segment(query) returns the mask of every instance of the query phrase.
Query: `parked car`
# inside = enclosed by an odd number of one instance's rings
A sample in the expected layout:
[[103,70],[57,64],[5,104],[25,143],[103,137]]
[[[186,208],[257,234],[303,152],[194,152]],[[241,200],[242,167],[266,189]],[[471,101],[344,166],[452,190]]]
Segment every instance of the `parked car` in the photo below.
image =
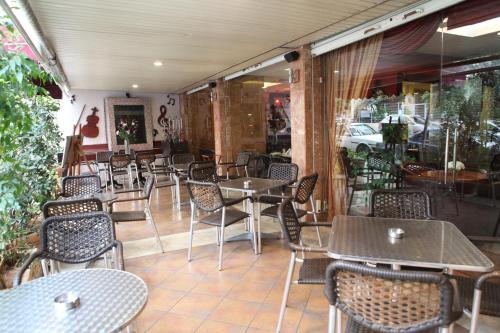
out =
[[[415,135],[423,132],[425,125],[425,118],[417,115],[409,116],[411,115],[397,114],[387,116],[379,122],[381,129],[381,124],[385,123],[389,123],[390,117],[392,123],[398,123],[398,116],[401,123],[405,123],[408,124],[409,138]],[[435,130],[439,130],[440,126],[436,123],[432,121],[429,121],[427,130],[430,131]]]
[[371,152],[375,150],[382,149],[384,147],[382,135],[368,125],[363,123],[353,123],[348,126],[344,135],[343,135],[341,143],[341,147],[342,147],[358,152]]

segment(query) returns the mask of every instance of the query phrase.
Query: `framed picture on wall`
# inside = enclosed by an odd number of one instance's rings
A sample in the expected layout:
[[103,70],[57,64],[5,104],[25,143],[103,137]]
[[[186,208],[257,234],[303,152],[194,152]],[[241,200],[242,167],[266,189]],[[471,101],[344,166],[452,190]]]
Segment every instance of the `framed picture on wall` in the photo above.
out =
[[130,134],[129,144],[131,149],[138,150],[148,150],[153,149],[153,127],[151,111],[151,105],[149,99],[145,98],[106,98],[106,108],[108,129],[107,133],[108,137],[108,146],[110,150],[117,151],[124,149],[124,140],[118,134],[119,128],[126,128]]

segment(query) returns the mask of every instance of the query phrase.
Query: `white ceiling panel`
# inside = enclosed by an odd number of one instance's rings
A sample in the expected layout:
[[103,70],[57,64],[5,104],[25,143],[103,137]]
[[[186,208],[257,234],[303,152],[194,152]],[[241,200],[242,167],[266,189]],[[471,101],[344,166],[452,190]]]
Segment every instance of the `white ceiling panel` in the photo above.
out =
[[[399,9],[417,1],[413,0],[284,0],[150,0],[146,1],[118,0],[29,0],[30,4],[45,36],[54,49],[73,89],[95,89],[128,90],[132,84],[138,84],[141,91],[182,91],[205,82],[228,74],[285,52],[287,47],[295,47],[342,31],[372,19]],[[160,67],[153,67],[154,60],[161,60],[164,65]]]

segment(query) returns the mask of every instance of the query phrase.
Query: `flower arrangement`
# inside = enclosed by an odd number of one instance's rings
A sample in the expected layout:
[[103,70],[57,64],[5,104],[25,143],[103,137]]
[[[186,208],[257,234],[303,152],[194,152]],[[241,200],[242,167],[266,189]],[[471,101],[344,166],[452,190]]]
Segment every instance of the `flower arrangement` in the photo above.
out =
[[126,117],[122,117],[117,127],[116,135],[117,135],[125,142],[129,142],[134,137],[138,130],[139,126],[138,120],[134,119],[130,120]]

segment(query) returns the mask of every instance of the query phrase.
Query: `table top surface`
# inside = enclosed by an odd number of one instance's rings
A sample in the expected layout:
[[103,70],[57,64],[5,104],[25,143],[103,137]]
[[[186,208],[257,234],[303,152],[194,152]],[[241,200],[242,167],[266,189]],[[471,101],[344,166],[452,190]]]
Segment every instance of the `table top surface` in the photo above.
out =
[[[493,270],[494,264],[451,223],[445,221],[427,220],[413,220],[351,216],[338,216],[334,218],[328,246],[328,256],[337,259],[430,268],[461,270],[467,271],[486,272]],[[404,237],[400,239],[391,239],[388,235],[388,228],[402,228],[405,232]]]
[[[25,283],[15,288],[0,292],[0,325],[2,332],[117,332],[128,324],[139,315],[147,302],[148,294],[147,286],[142,279],[130,273],[118,270],[97,268],[97,269],[74,270],[55,274]],[[57,310],[54,305],[54,298],[59,295],[68,292],[78,293],[80,300],[80,306],[70,310]]]
[[[487,174],[478,171],[466,170],[462,170],[455,173],[455,181],[464,182],[469,182],[486,181],[488,178]],[[418,177],[433,180],[444,180],[445,170],[430,170],[428,171],[424,171],[413,177]],[[449,170],[447,176],[450,181],[453,179],[453,172]]]
[[[230,180],[222,181],[218,184],[220,188],[226,190],[232,190],[250,193],[259,193],[286,185],[288,185],[289,181],[258,178],[248,177],[239,178]],[[251,181],[251,183],[247,188],[244,184],[245,181]]]

